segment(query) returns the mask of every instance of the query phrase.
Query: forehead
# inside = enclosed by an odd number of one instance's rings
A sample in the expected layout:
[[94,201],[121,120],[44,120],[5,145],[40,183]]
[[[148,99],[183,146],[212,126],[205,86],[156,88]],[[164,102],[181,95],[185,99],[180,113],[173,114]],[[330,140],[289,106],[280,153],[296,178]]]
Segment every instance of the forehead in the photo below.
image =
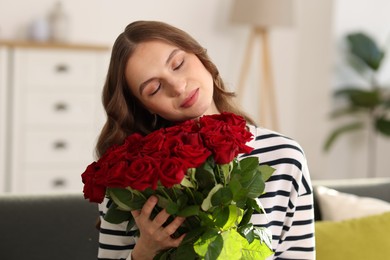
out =
[[137,66],[140,62],[141,64],[149,62],[155,63],[163,61],[168,58],[169,54],[175,49],[177,49],[177,47],[171,44],[161,41],[153,40],[155,41],[150,41],[139,43],[136,47],[133,53],[129,58],[127,66],[130,67]]
[[178,48],[171,44],[162,41],[154,40],[155,41],[150,41],[139,43],[136,47],[133,53],[129,58],[127,62],[125,73],[126,79],[131,86],[138,83],[134,81],[145,80],[149,77],[153,77],[153,74],[159,67],[164,66],[166,61],[170,54],[174,50]]

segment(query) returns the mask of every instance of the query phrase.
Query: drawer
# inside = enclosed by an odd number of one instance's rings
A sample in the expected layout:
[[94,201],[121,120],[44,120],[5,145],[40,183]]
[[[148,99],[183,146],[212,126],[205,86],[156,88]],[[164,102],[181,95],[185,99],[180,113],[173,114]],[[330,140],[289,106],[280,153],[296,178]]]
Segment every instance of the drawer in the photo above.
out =
[[27,87],[51,89],[62,88],[77,88],[82,87],[84,88],[95,87],[98,81],[100,82],[101,77],[98,73],[98,61],[97,54],[92,52],[82,52],[62,50],[42,50],[36,49],[32,50],[26,49],[21,49],[16,51],[16,69],[15,80],[19,82],[22,86]]
[[79,163],[88,164],[92,162],[96,136],[92,131],[81,132],[84,130],[80,128],[80,132],[72,131],[52,131],[48,132],[34,131],[30,130],[25,132],[24,148],[19,151],[24,152],[24,162],[34,164],[44,164],[49,165],[53,163],[62,163],[66,164]]
[[29,169],[24,172],[23,185],[17,189],[21,189],[20,192],[29,193],[40,193],[63,192],[77,192],[82,193],[83,188],[83,184],[81,180],[81,172],[75,168],[64,169],[58,168],[47,168],[43,170],[33,169]]
[[76,126],[92,126],[97,116],[97,107],[100,103],[98,99],[92,94],[81,94],[77,95],[57,93],[30,93],[26,95],[26,101],[24,105],[25,112],[24,112],[27,125],[68,125],[72,124]]

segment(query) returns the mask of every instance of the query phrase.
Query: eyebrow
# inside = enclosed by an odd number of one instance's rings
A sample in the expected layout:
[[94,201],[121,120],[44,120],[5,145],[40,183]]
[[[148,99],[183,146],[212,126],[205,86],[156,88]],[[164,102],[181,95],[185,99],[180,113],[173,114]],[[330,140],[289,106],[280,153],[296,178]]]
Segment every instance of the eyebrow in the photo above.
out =
[[[142,94],[142,93],[145,88],[148,84],[150,82],[154,80],[156,78],[154,77],[152,78],[151,78],[140,84],[139,88],[139,92],[141,96]],[[180,51],[180,49],[174,49],[169,55],[165,63],[165,65],[168,65],[169,63],[176,54],[176,53]]]

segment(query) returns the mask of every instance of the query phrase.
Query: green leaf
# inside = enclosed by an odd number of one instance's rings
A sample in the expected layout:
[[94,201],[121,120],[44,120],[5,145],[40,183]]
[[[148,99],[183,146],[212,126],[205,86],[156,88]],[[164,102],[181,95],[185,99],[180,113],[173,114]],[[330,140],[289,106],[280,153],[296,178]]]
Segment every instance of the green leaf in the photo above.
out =
[[228,163],[228,164],[217,165],[217,167],[222,174],[223,180],[223,184],[225,184],[229,182],[230,177],[230,173],[232,169],[233,164],[232,163]]
[[253,224],[249,223],[247,224],[242,226],[237,229],[238,233],[242,236],[247,240],[249,244],[253,242],[255,238],[255,234],[253,226]]
[[214,194],[220,189],[224,187],[223,186],[222,184],[216,184],[211,190],[208,194],[206,198],[203,201],[201,205],[202,210],[207,211],[212,207],[211,199]]
[[380,50],[376,43],[372,38],[367,35],[363,33],[352,33],[347,36],[347,41],[348,41],[351,52],[359,58],[369,67],[374,71],[378,70],[384,57],[384,51]]
[[[134,217],[131,215],[126,228],[126,232],[128,232],[134,227],[136,223]],[[140,231],[138,230],[139,231],[135,233],[137,233]],[[139,234],[135,234],[138,235],[139,237]]]
[[376,129],[381,133],[386,136],[390,136],[390,120],[388,120],[382,117],[376,120],[375,125]]
[[248,207],[252,208],[253,209],[257,212],[260,213],[264,213],[262,208],[259,204],[260,202],[258,198],[254,198],[256,199],[248,199],[247,202]]
[[204,227],[200,227],[193,229],[186,233],[186,234],[181,244],[190,244],[192,247],[195,242],[196,241],[205,233],[206,229],[206,227],[202,226]]
[[276,169],[268,165],[263,164],[259,166],[259,170],[261,173],[262,180],[265,182],[266,181],[270,178],[275,171]]
[[333,119],[338,118],[342,116],[349,115],[357,114],[357,113],[366,111],[368,111],[359,107],[351,106],[347,106],[349,107],[341,108],[337,109],[332,112],[330,116]]
[[198,256],[194,250],[193,245],[191,244],[183,244],[179,245],[172,255],[173,256],[169,259],[189,259],[187,260],[193,259],[197,259],[197,255]]
[[223,247],[224,242],[222,236],[219,234],[218,234],[215,239],[215,240],[210,243],[206,254],[204,257],[205,260],[213,260],[217,259],[221,252]]
[[202,165],[202,167],[197,168],[195,175],[196,183],[197,181],[199,189],[203,190],[204,189],[209,190],[213,188],[215,186],[216,182],[213,169],[206,163]]
[[133,218],[131,213],[129,211],[125,211],[118,209],[118,207],[115,202],[113,202],[108,209],[107,213],[105,214],[104,219],[109,222],[115,224],[119,224],[125,221],[127,221]]
[[269,248],[272,248],[272,235],[270,230],[264,227],[255,227],[254,225],[254,228],[255,238],[259,239],[261,243],[265,243]]
[[243,159],[239,162],[240,166],[241,172],[250,172],[255,170],[259,164],[259,159],[257,157],[253,156],[249,157],[247,157]]
[[184,194],[182,194],[182,195],[178,197],[177,202],[178,205],[180,209],[185,207],[187,205],[188,201],[188,197]]
[[256,198],[260,196],[263,193],[265,185],[260,172],[259,171],[259,167],[260,166],[256,165],[256,169],[250,170],[249,169],[241,174],[240,182],[243,188],[248,190],[247,197],[250,198]]
[[190,205],[192,206],[187,206],[180,210],[177,214],[178,216],[187,217],[192,216],[199,215],[199,213],[200,207],[197,205]]
[[203,259],[214,260],[218,259],[218,257],[223,247],[223,241],[222,237],[218,232],[218,230],[211,229],[206,231],[194,244],[194,251]]
[[242,251],[242,259],[250,260],[261,259],[265,259],[272,255],[274,253],[270,247],[266,244],[262,243],[258,240],[256,238],[253,242],[248,245],[245,245]]
[[233,195],[233,200],[236,201],[246,197],[247,193],[248,192],[242,192],[244,191],[240,182],[238,179],[239,177],[236,175],[234,175],[228,185],[228,186],[231,191]]
[[386,108],[390,108],[390,100],[388,97],[388,99],[383,101],[382,105]]
[[175,215],[179,210],[179,206],[176,203],[172,201],[168,201],[168,203],[165,209],[166,209],[167,213],[171,215]]
[[[107,191],[109,195],[109,196],[115,203],[119,208],[125,211],[130,211],[134,209],[141,209],[146,200],[144,200],[141,198],[137,196],[131,191],[127,189],[121,188],[109,188]],[[136,203],[139,202],[141,203]]]
[[324,149],[325,151],[329,151],[331,147],[338,137],[342,134],[360,129],[362,129],[364,125],[362,122],[353,122],[355,123],[348,124],[337,128],[330,134],[326,140],[324,145]]
[[344,96],[348,98],[348,99],[351,103],[352,108],[373,108],[380,104],[381,104],[381,99],[380,94],[378,90],[366,90],[354,88],[344,88],[346,89],[341,89],[335,92],[335,96]]
[[159,206],[161,208],[167,208],[169,205],[170,201],[164,196],[158,194],[154,195],[158,198],[157,206]]
[[221,207],[223,208],[218,207],[213,213],[214,224],[223,230],[227,230],[237,226],[241,221],[243,214],[243,210],[234,205],[230,205],[227,207]]
[[243,217],[240,223],[239,222],[239,227],[245,226],[249,223],[251,218],[254,211],[254,209],[252,208],[248,208],[245,212]]
[[229,205],[231,202],[233,198],[233,195],[231,191],[228,187],[224,187],[220,189],[213,195],[212,194],[211,201],[212,206],[225,205]]
[[228,222],[229,218],[229,216],[230,212],[228,207],[217,207],[213,212],[213,217],[214,223],[217,227],[221,228]]

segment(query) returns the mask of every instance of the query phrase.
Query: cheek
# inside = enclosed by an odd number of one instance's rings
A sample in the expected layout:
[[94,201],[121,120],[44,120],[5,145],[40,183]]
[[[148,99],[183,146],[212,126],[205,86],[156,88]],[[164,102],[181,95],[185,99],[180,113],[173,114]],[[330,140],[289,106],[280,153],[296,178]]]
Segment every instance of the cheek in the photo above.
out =
[[161,115],[164,114],[171,109],[171,104],[163,97],[161,97],[157,99],[152,101],[144,102],[144,106],[152,113],[156,113]]

